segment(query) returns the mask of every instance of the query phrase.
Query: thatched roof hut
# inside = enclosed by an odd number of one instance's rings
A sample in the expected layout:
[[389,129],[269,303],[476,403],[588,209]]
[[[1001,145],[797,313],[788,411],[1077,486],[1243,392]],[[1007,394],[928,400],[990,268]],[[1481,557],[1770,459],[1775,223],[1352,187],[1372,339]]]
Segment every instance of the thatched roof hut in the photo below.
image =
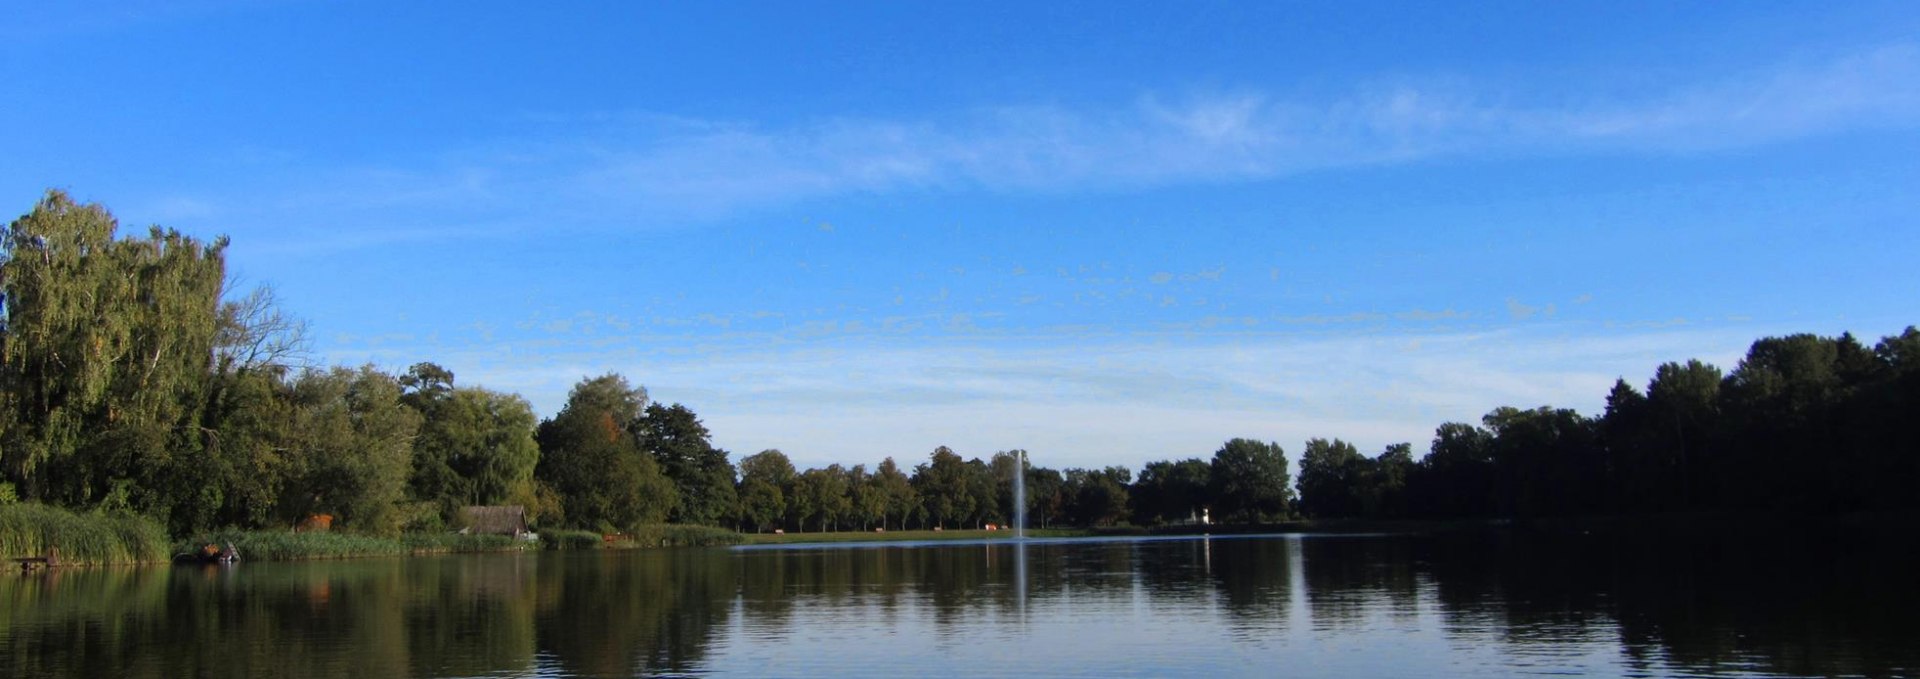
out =
[[517,536],[525,533],[527,529],[524,506],[516,505],[506,506],[468,506],[460,508],[460,518],[466,529],[473,534],[495,534]]

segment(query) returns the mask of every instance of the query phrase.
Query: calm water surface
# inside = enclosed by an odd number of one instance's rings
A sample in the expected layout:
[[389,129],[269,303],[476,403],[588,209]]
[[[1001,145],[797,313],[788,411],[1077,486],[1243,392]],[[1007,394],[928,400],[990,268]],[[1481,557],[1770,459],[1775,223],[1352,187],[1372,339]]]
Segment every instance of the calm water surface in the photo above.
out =
[[1604,676],[1910,676],[1920,673],[1920,568],[1905,534],[1840,537],[1799,535],[1548,535],[1487,532],[1448,535],[1276,536],[936,545],[560,553],[81,571],[0,578],[0,676],[170,677],[189,676],[553,676],[716,675],[761,676],[1301,676],[1305,677],[1585,675]]

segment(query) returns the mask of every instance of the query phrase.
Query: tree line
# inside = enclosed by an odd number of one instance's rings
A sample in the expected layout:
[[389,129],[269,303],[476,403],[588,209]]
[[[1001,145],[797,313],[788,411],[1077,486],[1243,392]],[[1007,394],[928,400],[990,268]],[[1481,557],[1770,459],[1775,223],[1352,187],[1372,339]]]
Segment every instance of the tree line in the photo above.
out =
[[268,288],[237,291],[224,272],[225,238],[207,242],[155,226],[143,237],[122,237],[108,210],[51,190],[30,212],[10,223],[0,246],[0,503],[22,501],[153,516],[178,535],[215,528],[284,526],[324,513],[348,529],[376,533],[450,528],[464,505],[525,505],[541,525],[613,531],[662,522],[808,531],[986,526],[1013,517],[1012,475],[1024,474],[1030,523],[1036,526],[1156,525],[1197,519],[1257,524],[1299,516],[1396,518],[1537,516],[1688,511],[1837,512],[1912,508],[1907,490],[1920,480],[1920,335],[1912,327],[1869,348],[1849,336],[1764,338],[1729,374],[1697,361],[1660,365],[1644,391],[1619,381],[1598,419],[1554,407],[1494,409],[1478,424],[1443,423],[1421,459],[1404,443],[1367,457],[1339,438],[1305,442],[1297,487],[1278,443],[1230,439],[1210,456],[1151,462],[1136,476],[1126,467],[1057,470],[1029,465],[1019,450],[968,459],[943,446],[907,469],[890,457],[876,464],[799,470],[777,449],[733,459],[685,405],[658,403],[617,373],[588,378],[574,386],[560,412],[542,421],[521,396],[456,383],[452,371],[425,361],[395,375],[370,367],[304,366],[304,326],[281,311]]
[[1910,510],[1920,506],[1911,490],[1920,479],[1920,334],[1912,326],[1869,347],[1847,333],[1834,338],[1803,334],[1759,339],[1730,372],[1697,360],[1660,364],[1643,391],[1621,378],[1611,387],[1603,414],[1591,418],[1565,408],[1496,408],[1478,424],[1448,423],[1437,428],[1429,453],[1416,463],[1401,445],[1369,459],[1339,440],[1309,440],[1301,460],[1302,510],[1310,516],[1405,517],[1518,517],[1668,513],[1772,513],[1821,514]]

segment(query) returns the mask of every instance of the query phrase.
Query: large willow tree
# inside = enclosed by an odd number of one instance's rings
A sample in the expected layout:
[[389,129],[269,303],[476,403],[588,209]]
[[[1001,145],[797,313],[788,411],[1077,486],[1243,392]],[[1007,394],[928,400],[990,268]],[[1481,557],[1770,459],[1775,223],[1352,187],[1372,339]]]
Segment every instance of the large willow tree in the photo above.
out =
[[58,190],[49,192],[31,212],[11,222],[4,236],[0,275],[7,316],[0,354],[0,464],[22,498],[76,506],[116,506],[163,512],[189,492],[173,458],[200,450],[199,414],[212,353],[224,273],[224,237],[207,244],[172,230],[153,228],[145,238],[116,239],[117,221],[103,206],[77,203]]

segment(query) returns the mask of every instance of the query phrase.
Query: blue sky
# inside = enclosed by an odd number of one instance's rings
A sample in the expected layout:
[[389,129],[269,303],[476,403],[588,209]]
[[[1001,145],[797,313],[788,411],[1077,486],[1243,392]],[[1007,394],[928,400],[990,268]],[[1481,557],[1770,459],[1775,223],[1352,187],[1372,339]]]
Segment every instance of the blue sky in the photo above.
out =
[[663,401],[688,403],[737,456],[777,446],[801,465],[918,460],[943,443],[970,457],[1021,446],[1047,466],[1089,466],[1207,455],[1229,436],[1278,440],[1293,455],[1308,436],[1343,437],[1370,451],[1404,440],[1423,452],[1437,423],[1474,420],[1495,406],[1556,404],[1595,413],[1616,376],[1643,384],[1658,362],[1698,357],[1730,368],[1754,337],[1797,331],[1884,336],[1919,321],[1920,13],[1912,3],[865,3],[641,4],[188,2],[150,9],[129,3],[5,3],[0,35],[0,191],[22,213],[50,186],[108,205],[130,230],[152,223],[233,239],[229,268],[249,283],[272,283],[289,310],[310,321],[318,360],[395,369],[432,359],[468,383],[521,393],[548,416],[580,377],[618,370]]

